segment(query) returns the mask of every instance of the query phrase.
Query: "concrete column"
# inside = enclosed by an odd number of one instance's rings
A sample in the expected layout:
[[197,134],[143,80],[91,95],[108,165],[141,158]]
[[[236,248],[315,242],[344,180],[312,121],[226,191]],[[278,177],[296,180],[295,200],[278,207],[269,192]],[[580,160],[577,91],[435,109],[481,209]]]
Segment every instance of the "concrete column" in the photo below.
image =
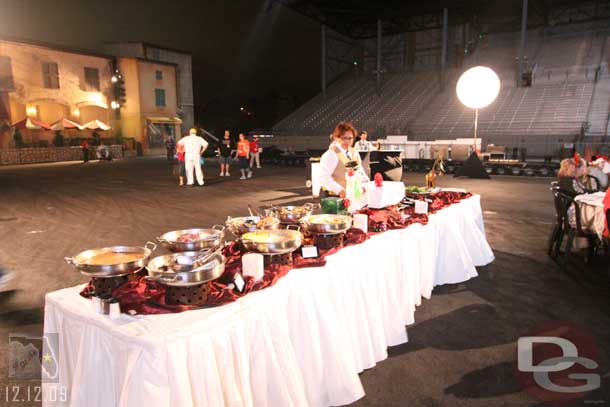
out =
[[377,22],[377,44],[376,67],[376,80],[378,91],[380,86],[381,64],[381,50],[382,28],[382,23],[380,19],[378,19]]
[[444,7],[443,12],[443,20],[442,43],[441,66],[441,89],[443,90],[445,89],[446,81],[447,57],[448,28],[448,9]]
[[528,0],[523,0],[522,16],[521,25],[521,34],[519,50],[519,60],[518,75],[517,82],[518,86],[521,86],[523,73],[524,69],[524,52],[526,36],[527,22],[527,16]]
[[327,55],[326,48],[326,27],[323,23],[321,26],[321,88],[323,96],[326,97],[326,82],[327,84],[326,77],[326,63],[327,65],[326,59]]

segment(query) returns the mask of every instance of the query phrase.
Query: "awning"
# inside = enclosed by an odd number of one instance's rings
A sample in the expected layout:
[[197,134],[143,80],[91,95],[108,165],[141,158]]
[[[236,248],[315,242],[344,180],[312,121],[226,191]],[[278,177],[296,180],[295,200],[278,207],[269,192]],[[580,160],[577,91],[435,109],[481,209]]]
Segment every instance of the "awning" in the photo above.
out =
[[83,125],[82,126],[83,129],[96,130],[103,131],[110,130],[111,128],[112,127],[98,120],[93,120],[89,122],[88,122]]
[[153,123],[172,124],[182,124],[183,122],[180,118],[176,117],[146,117],[146,121],[147,120]]
[[67,119],[64,118],[57,121],[50,125],[51,130],[57,131],[75,129],[82,130],[83,126],[77,123]]
[[33,130],[36,129],[50,130],[50,126],[47,124],[41,121],[31,118],[27,118],[13,124],[13,127],[20,130],[27,129]]

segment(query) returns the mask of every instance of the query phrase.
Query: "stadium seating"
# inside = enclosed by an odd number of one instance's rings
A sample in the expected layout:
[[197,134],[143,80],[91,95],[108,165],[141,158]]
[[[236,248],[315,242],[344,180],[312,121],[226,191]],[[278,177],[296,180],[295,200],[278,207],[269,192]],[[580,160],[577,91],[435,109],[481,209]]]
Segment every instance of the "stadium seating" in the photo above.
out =
[[478,135],[482,137],[484,144],[493,143],[516,147],[527,147],[530,153],[542,155],[554,154],[558,143],[569,142],[588,136],[605,137],[608,132],[608,120],[610,109],[610,75],[608,71],[609,41],[607,32],[577,32],[539,29],[526,32],[528,40],[524,53],[527,57],[526,68],[532,71],[532,87],[516,87],[516,76],[519,33],[490,34],[480,40],[473,54],[466,58],[461,69],[449,72],[447,88],[441,92],[439,71],[396,73],[386,73],[378,90],[372,74],[346,75],[328,88],[326,98],[319,94],[273,127],[276,145],[293,146],[294,149],[322,148],[328,144],[328,136],[338,121],[351,120],[358,129],[366,129],[375,138],[391,134],[408,134],[411,139],[427,140],[469,137],[473,134],[474,112],[461,104],[455,95],[455,84],[459,74],[470,66],[483,65],[492,67],[501,78],[502,86],[497,100],[479,112]]

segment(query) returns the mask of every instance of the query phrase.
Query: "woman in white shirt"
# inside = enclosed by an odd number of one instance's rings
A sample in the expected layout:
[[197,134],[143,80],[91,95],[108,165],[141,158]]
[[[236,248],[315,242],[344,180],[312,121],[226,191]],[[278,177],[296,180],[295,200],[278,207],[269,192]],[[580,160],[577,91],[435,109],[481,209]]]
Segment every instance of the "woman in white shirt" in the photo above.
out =
[[348,168],[352,168],[356,176],[361,178],[362,182],[366,182],[370,181],[363,169],[359,153],[353,147],[354,138],[357,133],[353,125],[348,122],[340,122],[333,131],[332,136],[333,141],[326,152],[322,155],[320,163],[320,183],[322,187],[320,193],[321,199],[331,196],[345,197],[345,193],[346,181],[345,177]]

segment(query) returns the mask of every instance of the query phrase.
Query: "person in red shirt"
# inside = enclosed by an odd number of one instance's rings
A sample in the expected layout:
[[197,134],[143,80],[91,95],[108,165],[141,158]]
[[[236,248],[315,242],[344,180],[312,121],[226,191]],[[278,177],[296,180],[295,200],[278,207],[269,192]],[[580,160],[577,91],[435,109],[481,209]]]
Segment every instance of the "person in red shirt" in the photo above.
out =
[[258,144],[258,136],[254,135],[253,139],[250,143],[250,159],[249,168],[253,168],[254,163],[256,160],[257,168],[261,168],[260,161],[260,148]]
[[240,132],[239,137],[239,141],[237,145],[237,157],[239,161],[240,165],[240,170],[242,175],[239,179],[246,179],[246,170],[248,173],[247,178],[252,178],[252,172],[248,165],[248,159],[250,152],[250,145],[244,134]]
[[83,140],[81,144],[81,146],[83,154],[83,159],[84,163],[87,163],[89,160],[89,143],[86,141],[88,140]]

